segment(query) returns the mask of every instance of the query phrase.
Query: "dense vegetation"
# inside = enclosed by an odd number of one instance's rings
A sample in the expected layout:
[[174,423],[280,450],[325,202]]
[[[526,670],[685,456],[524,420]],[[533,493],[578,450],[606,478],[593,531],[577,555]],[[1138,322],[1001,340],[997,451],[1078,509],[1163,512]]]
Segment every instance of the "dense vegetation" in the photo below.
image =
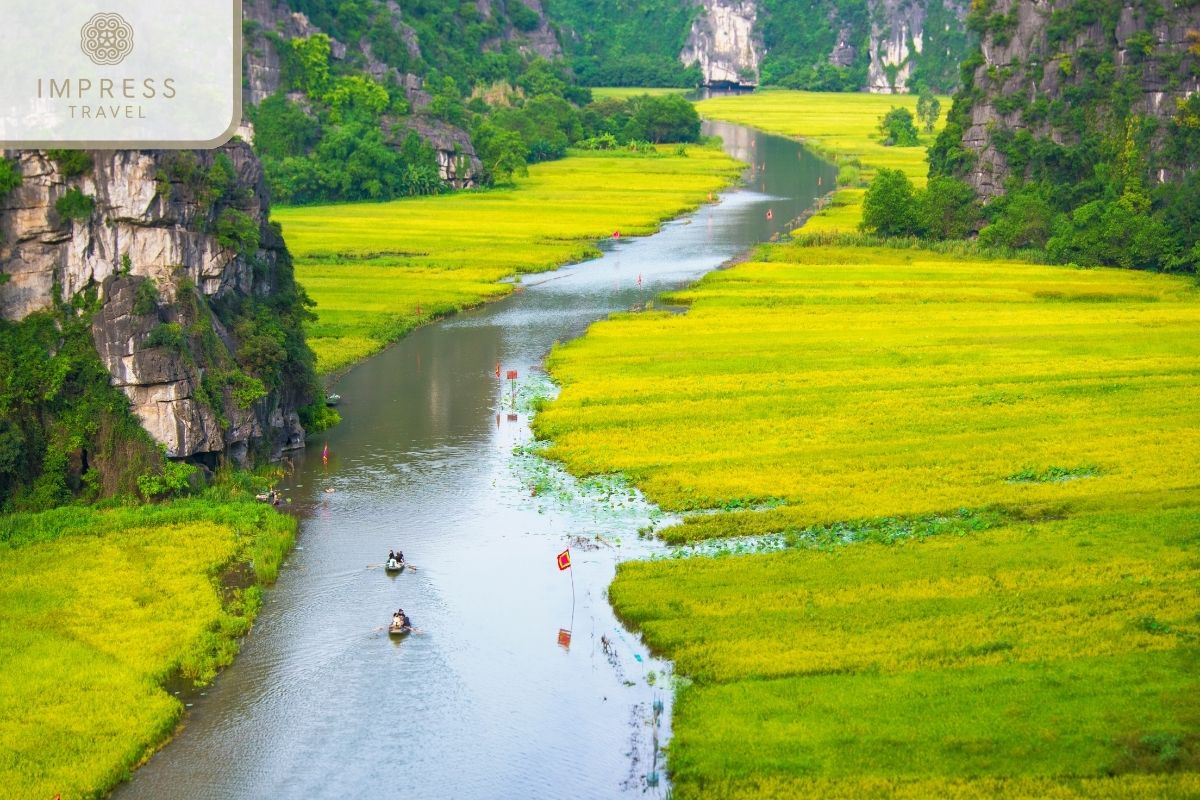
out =
[[319,318],[307,328],[321,372],[334,372],[378,350],[421,323],[511,292],[511,284],[497,282],[513,274],[547,269],[594,254],[594,241],[614,233],[643,234],[654,231],[659,223],[703,202],[707,195],[734,180],[742,167],[714,146],[675,146],[644,149],[574,151],[569,159],[534,165],[527,176],[516,176],[513,189],[406,200],[401,202],[276,209],[273,216],[281,221],[297,261],[298,277],[318,304]]
[[[1200,47],[1163,48],[1144,27],[1121,42],[1118,35],[1119,4],[1076,2],[1054,12],[1047,27],[1047,46],[1058,52],[1053,60],[1042,65],[1035,56],[1004,71],[982,70],[983,56],[978,50],[963,65],[963,88],[956,97],[947,127],[931,151],[931,175],[963,177],[972,169],[977,157],[963,145],[963,135],[974,109],[988,103],[1005,119],[994,124],[990,140],[1003,160],[1003,196],[986,205],[980,239],[988,245],[1041,249],[1052,262],[1108,265],[1153,270],[1195,272],[1200,263],[1196,231],[1200,229],[1200,96],[1193,95],[1172,108],[1169,93],[1165,118],[1147,113],[1141,104],[1145,87],[1165,79],[1165,88],[1176,93],[1182,81],[1200,76]],[[998,45],[1007,44],[1011,26],[1007,17],[985,2],[975,4],[969,22],[974,30]],[[1058,73],[1063,86],[1059,94],[1001,92],[1003,81],[1023,73],[1027,83],[1039,82],[1050,69]],[[1145,26],[1194,4],[1151,1],[1139,5],[1134,22]]]
[[[559,25],[568,61],[584,86],[695,86],[701,78],[697,68],[687,68],[678,60],[699,5],[672,0],[632,3],[623,1],[549,0],[546,11]],[[871,12],[868,0],[763,0],[759,4],[758,26],[765,52],[759,80],[765,85],[816,91],[859,91],[866,85],[870,43]],[[922,52],[913,54],[913,85],[924,85],[946,93],[957,87],[959,62],[967,50],[968,33],[945,0],[926,0]],[[843,40],[854,52],[849,64],[831,64],[830,56]]]
[[54,312],[37,313],[18,323],[0,320],[0,510],[53,507],[79,496],[89,500],[116,493],[136,494],[138,477],[162,470],[162,457],[131,413],[126,395],[111,385],[109,376],[95,349],[91,334],[91,315],[96,303],[94,290]]
[[[323,33],[276,44],[286,54],[284,87],[249,113],[255,124],[255,147],[263,160],[276,200],[290,204],[345,200],[386,200],[409,195],[435,194],[446,190],[433,146],[401,121],[410,111],[401,87],[384,84],[331,57],[331,40]],[[512,74],[499,76],[489,104],[480,97],[466,98],[475,84],[461,84],[451,75],[431,73],[424,82],[433,95],[426,114],[441,123],[468,130],[484,167],[483,183],[506,182],[533,163],[561,158],[572,145],[615,147],[635,142],[696,141],[700,123],[692,106],[680,98],[649,96],[592,103],[588,92],[575,87],[560,65],[537,59],[515,61]]]
[[652,0],[635,3],[621,0],[547,0],[547,12],[560,26],[562,43],[570,63],[582,86],[632,86],[637,87],[696,86],[702,77],[697,68],[684,66],[679,60],[692,22],[700,6],[673,0]]
[[111,788],[172,733],[184,710],[181,701],[163,689],[164,682],[205,684],[232,658],[261,605],[261,588],[274,580],[295,531],[295,520],[251,499],[251,485],[237,482],[201,499],[151,506],[105,510],[75,506],[47,512],[0,517],[0,788],[5,797],[94,797]]

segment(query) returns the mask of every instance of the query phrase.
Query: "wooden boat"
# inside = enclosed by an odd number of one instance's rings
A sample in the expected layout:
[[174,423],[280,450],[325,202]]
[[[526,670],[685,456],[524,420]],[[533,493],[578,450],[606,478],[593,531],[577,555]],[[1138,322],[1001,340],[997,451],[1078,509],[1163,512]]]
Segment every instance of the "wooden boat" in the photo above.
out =
[[389,627],[389,635],[395,637],[402,637],[407,635],[412,632],[413,629],[411,625],[403,624],[397,625],[392,623]]
[[404,561],[389,560],[384,566],[386,573],[402,573],[407,565]]

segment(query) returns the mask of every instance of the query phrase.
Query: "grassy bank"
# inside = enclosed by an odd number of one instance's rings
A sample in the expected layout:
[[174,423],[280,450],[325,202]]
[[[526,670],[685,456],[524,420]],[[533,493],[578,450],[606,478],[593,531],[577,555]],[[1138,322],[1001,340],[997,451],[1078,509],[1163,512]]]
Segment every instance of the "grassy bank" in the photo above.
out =
[[773,555],[679,559],[623,564],[610,593],[615,608],[693,683],[680,690],[669,759],[678,797],[912,796],[1003,797],[1192,797],[1200,788],[1200,648],[1200,567],[1193,556],[1200,538],[1200,343],[1200,291],[1191,280],[1111,270],[1082,270],[965,258],[907,249],[782,245],[764,248],[753,261],[707,277],[671,299],[691,305],[687,315],[629,314],[595,324],[584,338],[556,349],[549,366],[563,393],[534,420],[540,434],[554,440],[550,453],[578,473],[624,472],[654,500],[673,510],[707,509],[664,533],[672,541],[787,530],[793,548]]
[[0,797],[92,797],[104,793],[171,735],[182,713],[182,704],[162,686],[176,675],[202,685],[233,658],[260,605],[261,586],[274,580],[295,532],[295,520],[259,503],[192,500],[163,505],[105,510],[77,507],[0,518]]
[[595,241],[619,230],[624,236],[652,233],[662,222],[700,205],[710,193],[733,182],[742,167],[716,147],[671,145],[650,154],[622,152],[579,152],[564,160],[536,165],[512,188],[404,200],[379,204],[354,204],[274,209],[274,218],[283,224],[289,247],[296,258],[298,279],[317,302],[319,319],[309,328],[309,341],[318,356],[319,371],[332,373],[377,351],[423,322],[508,294],[512,286],[498,281],[516,274],[546,270],[594,255]]
[[[928,169],[926,149],[942,126],[951,101],[948,97],[939,98],[943,113],[933,134],[923,135],[920,147],[885,147],[878,131],[879,120],[893,107],[902,107],[915,113],[917,99],[916,95],[884,95],[767,90],[748,94],[712,98],[696,104],[702,116],[729,121],[803,140],[808,147],[837,163],[857,165],[861,181],[868,182],[876,169],[885,168],[904,170],[918,187],[925,185]],[[810,218],[804,227],[805,232],[855,231],[861,218],[861,201],[866,190],[856,185],[838,189],[828,206]]]

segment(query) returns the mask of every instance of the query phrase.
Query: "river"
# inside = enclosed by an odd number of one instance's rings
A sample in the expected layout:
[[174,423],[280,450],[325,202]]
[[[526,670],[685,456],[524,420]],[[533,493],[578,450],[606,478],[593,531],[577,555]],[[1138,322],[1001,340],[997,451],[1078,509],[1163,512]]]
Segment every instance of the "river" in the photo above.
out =
[[[605,596],[618,561],[661,552],[661,545],[636,534],[656,513],[628,490],[581,485],[539,459],[513,453],[531,442],[527,398],[548,385],[539,367],[552,344],[579,336],[591,322],[651,300],[660,292],[686,284],[781,231],[833,185],[835,171],[793,142],[730,124],[705,122],[705,133],[722,136],[729,153],[753,165],[744,185],[649,237],[604,242],[600,259],[528,277],[510,298],[423,328],[349,372],[338,384],[344,421],[295,458],[295,474],[280,486],[302,517],[299,539],[236,661],[189,707],[185,726],[171,742],[113,794],[119,798],[610,798],[622,795],[660,797],[668,792],[659,746],[670,736],[670,666],[655,659],[615,618]],[[396,642],[380,629],[402,605],[420,631]],[[378,568],[390,547],[400,547],[417,570],[390,577]],[[519,372],[517,404],[495,367]],[[555,556],[570,545],[573,568],[560,573]]]

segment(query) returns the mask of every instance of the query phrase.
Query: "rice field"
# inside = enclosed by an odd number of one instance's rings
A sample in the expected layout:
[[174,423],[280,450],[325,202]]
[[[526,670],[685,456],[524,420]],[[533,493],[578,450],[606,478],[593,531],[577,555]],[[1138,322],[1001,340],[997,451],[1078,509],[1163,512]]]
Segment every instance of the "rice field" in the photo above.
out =
[[666,299],[689,306],[687,314],[626,313],[593,325],[585,337],[555,349],[548,365],[563,392],[534,418],[538,434],[553,442],[548,452],[577,474],[623,473],[654,501],[683,515],[683,523],[660,532],[671,543],[784,531],[791,548],[768,555],[675,558],[623,564],[609,593],[614,606],[682,675],[668,756],[677,798],[858,797],[1189,797],[1200,793],[1200,484],[1200,288],[1192,279],[1112,270],[1051,267],[911,249],[791,245],[765,246],[751,261],[717,273]]
[[634,97],[646,96],[686,95],[696,90],[690,88],[676,87],[591,87],[593,100],[616,99],[624,100]]
[[[923,135],[921,147],[888,147],[883,145],[877,127],[880,119],[893,107],[904,107],[915,114],[917,99],[916,95],[892,95],[807,92],[782,90],[762,90],[753,93],[712,98],[698,102],[696,106],[702,116],[748,125],[769,132],[800,139],[811,149],[838,163],[860,163],[862,179],[867,182],[878,168],[902,169],[919,188],[926,183],[928,168],[926,150],[942,127],[951,104],[951,97],[940,97],[942,113],[933,134]],[[834,194],[831,204],[810,218],[802,229],[806,232],[855,231],[860,220],[863,188],[842,188]]]
[[643,235],[656,231],[660,224],[705,202],[709,194],[737,180],[742,166],[715,147],[697,146],[664,146],[652,154],[580,152],[560,161],[535,165],[512,188],[409,199],[377,204],[362,203],[273,209],[297,263],[297,277],[317,304],[317,319],[307,331],[322,373],[334,373],[375,352],[422,323],[509,294],[514,286],[500,281],[522,273],[543,271],[596,255],[595,241],[619,231],[623,235]]
[[[232,659],[260,604],[260,584],[274,580],[282,556],[294,537],[295,521],[257,503],[219,504],[194,501],[172,505],[105,511],[75,507],[34,515],[12,515],[0,523],[0,798],[99,797],[171,736],[184,707],[163,685],[179,677],[203,684]],[[222,574],[240,565],[249,565],[246,579],[224,584]]]

